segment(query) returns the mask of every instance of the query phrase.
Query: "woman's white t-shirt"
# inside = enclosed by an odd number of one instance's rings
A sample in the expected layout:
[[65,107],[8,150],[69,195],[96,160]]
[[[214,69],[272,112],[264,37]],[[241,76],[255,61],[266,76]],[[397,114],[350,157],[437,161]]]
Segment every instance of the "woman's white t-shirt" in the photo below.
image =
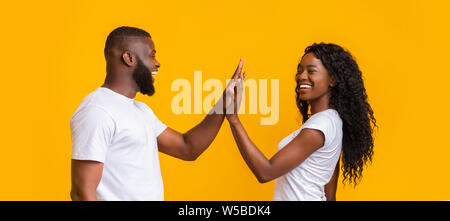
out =
[[326,199],[324,191],[324,187],[330,180],[340,156],[342,145],[342,121],[337,111],[333,109],[328,109],[313,115],[297,130],[282,140],[278,146],[278,151],[280,150],[295,138],[299,134],[302,129],[306,128],[318,130],[324,134],[325,140],[324,145],[312,154],[298,166],[276,180],[274,195],[274,201],[325,201]]

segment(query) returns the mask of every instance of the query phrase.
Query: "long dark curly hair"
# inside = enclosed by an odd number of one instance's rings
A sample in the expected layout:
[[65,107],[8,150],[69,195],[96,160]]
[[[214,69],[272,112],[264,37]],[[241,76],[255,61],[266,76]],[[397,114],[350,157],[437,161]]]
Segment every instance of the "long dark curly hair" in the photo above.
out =
[[[309,53],[313,53],[322,63],[334,80],[335,86],[331,88],[330,102],[329,106],[338,112],[343,122],[342,159],[343,164],[342,169],[344,178],[343,183],[347,182],[356,184],[361,180],[363,168],[368,161],[372,163],[373,149],[374,145],[373,136],[373,131],[377,126],[373,111],[368,101],[368,97],[365,89],[362,74],[356,62],[350,53],[339,46],[334,44],[321,43],[315,44],[307,47],[303,56]],[[300,99],[298,91],[296,89],[296,99],[298,108],[303,118],[303,123],[307,121],[310,116],[308,112],[309,106],[307,102]]]

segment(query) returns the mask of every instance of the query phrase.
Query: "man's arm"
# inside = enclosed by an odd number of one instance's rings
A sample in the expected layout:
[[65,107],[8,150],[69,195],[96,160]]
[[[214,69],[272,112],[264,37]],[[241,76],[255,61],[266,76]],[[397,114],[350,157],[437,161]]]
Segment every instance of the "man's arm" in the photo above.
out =
[[339,159],[336,166],[336,167],[331,179],[330,179],[329,183],[325,185],[324,189],[326,198],[327,198],[327,201],[336,201],[336,195],[337,183],[339,175],[339,164],[340,166]]
[[75,160],[72,159],[71,164],[71,174],[72,186],[70,194],[72,201],[93,201],[97,200],[96,195],[96,190],[101,178],[103,169],[103,163],[95,161]]
[[[182,134],[170,128],[168,128],[157,137],[159,151],[174,157],[185,160],[192,161],[198,158],[208,147],[212,142],[218,133],[225,117],[225,109],[224,107],[222,113],[213,112],[207,115],[202,122],[197,125],[187,132]],[[243,59],[241,59],[232,77],[232,79],[236,80],[241,77],[242,68],[243,66]],[[217,107],[227,106],[227,104],[221,99],[216,106]]]
[[224,120],[224,114],[212,114],[206,116],[202,122],[187,132],[182,134],[170,128],[168,128],[159,135],[157,139],[159,151],[174,157],[185,160],[192,161],[198,158],[207,148],[212,142],[218,133],[222,124]]

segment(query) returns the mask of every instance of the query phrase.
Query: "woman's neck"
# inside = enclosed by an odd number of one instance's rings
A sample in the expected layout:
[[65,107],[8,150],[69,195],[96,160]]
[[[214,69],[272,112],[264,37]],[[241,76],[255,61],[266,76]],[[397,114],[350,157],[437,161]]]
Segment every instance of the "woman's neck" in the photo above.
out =
[[311,115],[325,110],[330,108],[329,103],[330,98],[330,94],[328,93],[314,100],[308,101],[308,102],[310,106]]

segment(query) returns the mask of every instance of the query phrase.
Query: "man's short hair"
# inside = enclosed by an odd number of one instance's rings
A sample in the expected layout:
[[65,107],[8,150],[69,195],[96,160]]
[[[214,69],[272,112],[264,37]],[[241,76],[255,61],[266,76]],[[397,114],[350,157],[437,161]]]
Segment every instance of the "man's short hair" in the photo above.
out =
[[149,37],[151,38],[150,34],[144,30],[138,28],[125,26],[124,26],[114,29],[108,36],[105,44],[104,53],[105,57],[110,49],[113,47],[114,41],[116,38],[121,37],[135,36],[140,37]]

